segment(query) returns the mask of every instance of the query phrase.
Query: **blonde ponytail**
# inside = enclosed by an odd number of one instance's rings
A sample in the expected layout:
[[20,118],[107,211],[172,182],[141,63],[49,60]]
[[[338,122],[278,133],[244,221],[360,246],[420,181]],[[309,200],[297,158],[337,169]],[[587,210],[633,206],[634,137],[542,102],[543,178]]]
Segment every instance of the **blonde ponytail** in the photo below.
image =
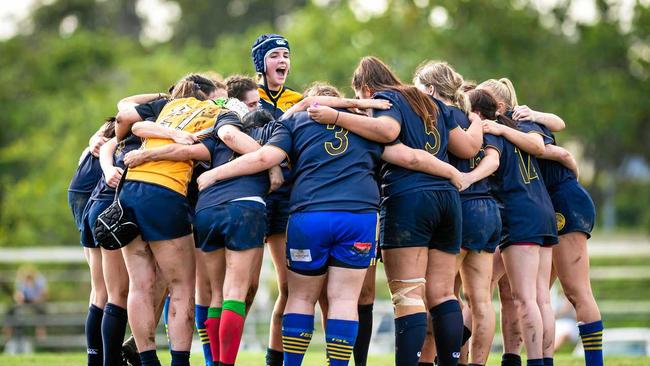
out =
[[513,85],[511,81],[507,78],[502,78],[498,80],[494,79],[489,79],[483,82],[477,86],[477,89],[484,89],[491,93],[496,100],[505,104],[508,110],[512,109],[518,105],[516,93]]
[[513,83],[507,78],[502,78],[498,80],[507,87],[510,96],[509,100],[511,107],[515,107],[518,106],[517,96],[514,87]]

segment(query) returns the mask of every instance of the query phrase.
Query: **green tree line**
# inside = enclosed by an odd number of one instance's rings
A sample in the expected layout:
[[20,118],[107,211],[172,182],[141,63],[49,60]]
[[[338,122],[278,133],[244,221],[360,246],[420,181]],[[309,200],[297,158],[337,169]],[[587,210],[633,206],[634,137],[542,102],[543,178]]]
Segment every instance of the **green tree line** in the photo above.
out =
[[[187,72],[214,70],[223,75],[254,72],[249,47],[261,32],[280,32],[290,39],[292,50],[292,69],[288,84],[298,91],[315,80],[329,81],[351,95],[349,80],[359,58],[372,53],[390,63],[405,81],[409,81],[416,66],[426,59],[446,60],[467,78],[478,81],[507,75],[514,82],[521,103],[562,116],[567,123],[567,130],[559,134],[560,143],[574,139],[583,148],[583,160],[592,163],[594,174],[584,179],[600,208],[608,200],[615,203],[620,225],[650,228],[650,190],[649,183],[620,176],[623,162],[634,155],[650,161],[650,131],[645,125],[649,120],[650,7],[637,2],[630,24],[624,24],[615,16],[617,3],[597,0],[597,22],[580,24],[570,17],[571,0],[560,1],[550,12],[541,13],[528,3],[514,0],[430,1],[391,0],[384,11],[367,17],[360,16],[355,1],[308,2],[288,0],[174,1],[182,12],[169,42],[144,45],[138,41],[145,22],[135,0],[104,1],[84,0],[61,0],[37,6],[29,18],[30,29],[0,43],[0,106],[3,127],[0,134],[0,245],[56,245],[77,243],[78,239],[67,203],[67,187],[77,165],[79,155],[103,119],[116,113],[116,101],[129,94],[162,91]],[[72,16],[77,21],[72,31],[61,32],[61,24]]]

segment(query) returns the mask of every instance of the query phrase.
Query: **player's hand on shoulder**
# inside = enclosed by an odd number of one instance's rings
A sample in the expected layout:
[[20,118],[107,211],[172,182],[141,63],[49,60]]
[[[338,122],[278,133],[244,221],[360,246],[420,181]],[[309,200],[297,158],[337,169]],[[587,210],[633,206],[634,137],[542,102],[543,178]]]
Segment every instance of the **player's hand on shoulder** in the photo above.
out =
[[106,172],[105,173],[105,180],[108,186],[112,188],[116,188],[120,181],[123,173],[123,169],[118,167],[113,166]]
[[483,132],[498,136],[502,134],[501,125],[498,123],[494,121],[488,120],[484,120],[482,121],[483,127]]
[[534,111],[526,105],[519,105],[521,106],[516,106],[513,110],[513,119],[518,121],[522,120],[535,121],[535,111]]
[[311,106],[306,110],[309,114],[310,118],[321,124],[334,124],[337,118],[338,111],[330,107],[322,106],[316,104]]

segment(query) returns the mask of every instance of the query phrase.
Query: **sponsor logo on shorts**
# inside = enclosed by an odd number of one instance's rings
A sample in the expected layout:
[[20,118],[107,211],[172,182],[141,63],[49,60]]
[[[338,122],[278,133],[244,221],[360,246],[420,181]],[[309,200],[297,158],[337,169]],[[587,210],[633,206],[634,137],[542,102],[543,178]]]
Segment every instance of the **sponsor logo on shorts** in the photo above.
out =
[[558,212],[556,212],[555,215],[556,216],[557,228],[558,231],[562,230],[565,226],[566,222],[566,220],[563,214]]
[[460,352],[453,352],[452,355],[453,358],[458,359],[460,358]]
[[292,261],[299,262],[311,262],[312,260],[311,253],[309,249],[290,249],[290,257]]
[[356,242],[353,244],[353,248],[357,253],[362,254],[368,254],[372,248],[372,243]]

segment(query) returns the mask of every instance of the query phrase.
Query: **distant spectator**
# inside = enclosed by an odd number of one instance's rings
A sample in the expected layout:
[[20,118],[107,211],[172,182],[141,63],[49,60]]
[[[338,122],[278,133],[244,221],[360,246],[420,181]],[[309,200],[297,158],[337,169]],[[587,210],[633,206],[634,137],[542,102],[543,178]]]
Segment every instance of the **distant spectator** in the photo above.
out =
[[[7,313],[7,318],[12,319],[18,311],[27,310],[39,315],[45,314],[45,308],[44,304],[47,296],[47,282],[44,276],[31,265],[21,266],[17,271],[15,285],[15,290],[13,296],[15,304]],[[4,330],[6,337],[11,338],[13,334],[13,325],[20,325],[13,322],[8,322]],[[46,330],[44,326],[40,325],[36,327],[36,336],[43,339],[46,335]]]

